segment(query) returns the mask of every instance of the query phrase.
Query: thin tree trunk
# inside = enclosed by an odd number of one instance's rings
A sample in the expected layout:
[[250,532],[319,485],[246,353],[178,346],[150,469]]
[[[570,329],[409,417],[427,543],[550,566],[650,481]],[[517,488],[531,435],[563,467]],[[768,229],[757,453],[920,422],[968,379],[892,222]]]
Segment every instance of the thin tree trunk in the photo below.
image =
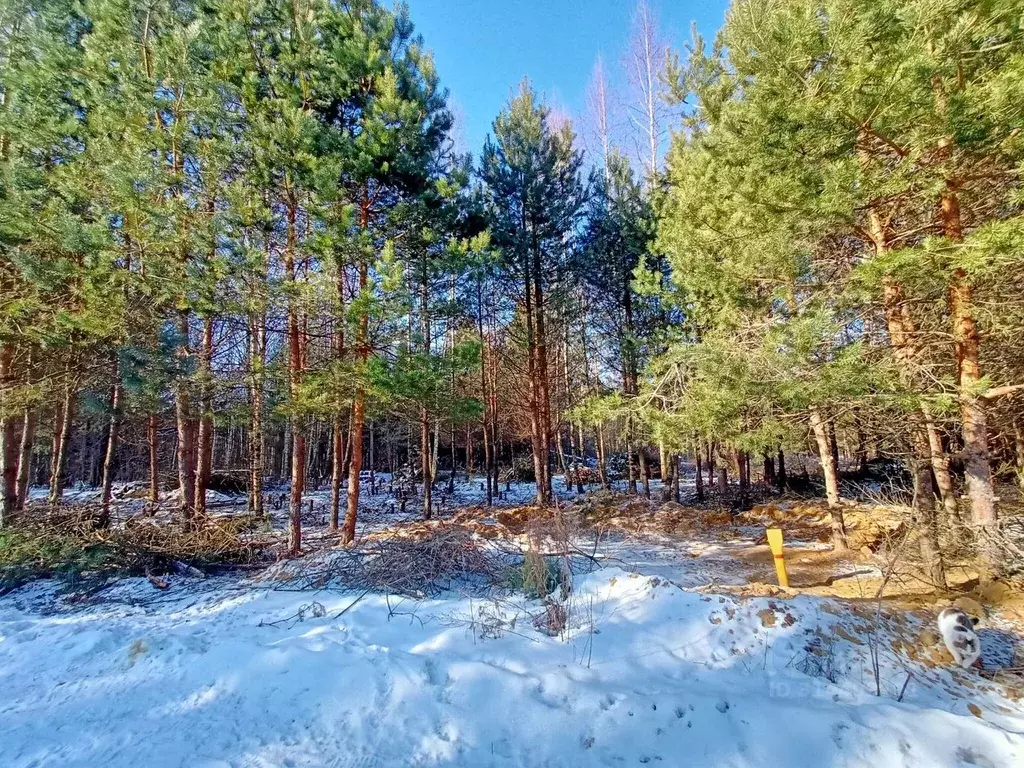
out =
[[609,477],[607,471],[606,456],[604,438],[604,431],[602,425],[595,428],[598,473],[600,482],[602,489],[609,490],[611,486]]
[[113,479],[116,468],[116,458],[121,418],[121,406],[122,392],[120,367],[115,355],[113,367],[113,382],[109,401],[110,419],[108,427],[102,474],[101,509],[99,518],[96,522],[98,527],[105,528],[109,527]]
[[740,505],[742,506],[747,503],[749,496],[749,466],[745,451],[736,450],[735,455],[737,466],[740,497]]
[[1024,491],[1024,427],[1020,419],[1014,421],[1014,444],[1017,474],[1017,481],[1021,490]]
[[535,241],[533,251],[534,308],[536,315],[536,344],[538,388],[539,398],[540,443],[543,474],[543,493],[544,503],[550,503],[552,496],[551,461],[551,421],[550,388],[548,373],[548,360],[546,334],[545,304],[543,284],[543,274],[540,250]]
[[[351,454],[346,515],[342,531],[341,542],[346,545],[354,541],[357,518],[360,489],[360,476],[362,468],[364,423],[365,419],[365,401],[366,395],[363,383],[358,380],[352,410],[352,425],[350,431],[350,450]],[[364,366],[369,357],[369,317],[365,309],[360,317],[356,335],[356,350],[359,361]],[[364,263],[359,264],[359,286],[360,298],[365,294],[368,284],[368,266]],[[365,232],[368,227],[369,208],[365,200],[361,210],[361,227]]]
[[827,426],[817,407],[811,407],[810,412],[810,422],[817,445],[825,481],[827,502],[831,512],[832,522],[832,540],[834,549],[838,551],[847,549],[846,534],[839,495],[837,474],[828,434]]
[[264,373],[266,360],[266,311],[254,312],[250,317],[250,379],[249,384],[250,392],[249,457],[249,506],[252,513],[260,517],[264,516],[263,481],[265,466],[265,442],[263,424]]
[[[292,443],[291,447],[288,550],[291,555],[297,555],[301,550],[302,539],[301,520],[305,475],[306,441],[304,418],[301,414],[294,413],[290,418]],[[289,361],[289,401],[294,408],[299,402],[304,360],[298,310],[293,297],[289,297],[287,312],[287,330]],[[288,204],[287,240],[284,252],[285,277],[288,283],[294,285],[297,281],[295,260],[297,200],[290,198]]]
[[339,407],[334,415],[332,431],[332,465],[331,488],[329,519],[329,528],[332,533],[336,533],[339,529],[341,488],[344,469],[344,430],[343,413]]
[[197,459],[195,485],[195,522],[201,524],[207,513],[207,492],[212,472],[214,425],[213,418],[212,385],[213,318],[207,315],[203,322],[203,332],[200,350],[200,403],[201,413],[198,424],[198,435],[196,451]]
[[16,509],[20,511],[24,509],[28,499],[28,495],[32,476],[31,472],[37,419],[37,413],[35,407],[27,406],[23,416],[23,425],[19,456],[16,495]]
[[[0,529],[9,523],[17,506],[18,494],[17,490],[18,462],[20,443],[17,427],[17,420],[13,413],[5,416],[0,421],[0,471],[2,486],[0,490]],[[0,390],[6,398],[6,392],[15,385],[14,362],[14,349],[12,344],[5,343],[0,346]]]
[[77,402],[77,394],[70,379],[67,384],[61,414],[59,432],[54,435],[54,453],[48,502],[52,506],[56,506],[62,503],[66,471],[68,451]]
[[928,450],[931,464],[943,509],[945,518],[948,524],[960,524],[961,520],[950,468],[950,462],[943,445],[942,437],[927,405],[922,404],[922,412],[924,416]]
[[929,455],[926,435],[920,426],[915,426],[913,434],[916,449],[911,468],[914,480],[914,496],[913,505],[919,538],[918,543],[923,565],[932,583],[936,588],[945,590],[946,586],[943,561],[938,543],[935,499],[930,462],[920,457]]
[[430,432],[431,426],[427,409],[424,406],[421,410],[420,421],[420,439],[421,469],[423,485],[423,514],[426,519],[430,519],[432,511],[433,464],[431,460],[431,436]]
[[707,475],[707,484],[709,488],[715,486],[715,452],[713,444],[709,443],[707,447],[707,463],[706,467]]
[[[195,507],[195,427],[188,389],[188,382],[180,377],[175,386],[175,407],[177,438],[177,451],[181,517],[187,525],[191,525]],[[187,313],[182,311],[179,316],[179,333],[182,339],[178,349],[178,357],[183,363],[191,354],[189,347],[190,325]]]
[[639,470],[644,496],[649,499],[651,498],[650,480],[645,447],[641,447],[637,452]]
[[704,497],[704,483],[702,461],[702,449],[699,445],[694,452],[695,458],[695,484],[696,496],[698,501],[703,501]]
[[[436,460],[431,461],[430,429],[431,430],[430,414],[425,404],[420,410],[420,437],[421,469],[423,484],[423,514],[426,519],[430,519],[432,515],[432,490]],[[427,254],[425,250],[422,255],[420,281],[420,311],[421,331],[423,338],[423,352],[428,358],[431,352],[432,334],[431,336],[429,281]]]
[[[339,530],[340,514],[341,488],[345,467],[344,412],[339,403],[333,419],[332,444],[332,466],[329,520],[329,529],[333,534]],[[337,266],[338,273],[336,283],[338,306],[336,322],[337,326],[335,334],[335,353],[338,360],[343,360],[346,352],[345,343],[345,328],[344,323],[346,268],[339,255]]]
[[155,506],[160,500],[159,477],[158,432],[158,416],[152,412],[147,419],[147,436],[149,467],[149,499]]
[[765,485],[772,486],[776,484],[775,464],[774,460],[770,454],[765,450],[763,453],[763,481]]
[[489,421],[491,417],[491,405],[487,379],[487,365],[488,349],[485,338],[483,320],[483,278],[481,274],[477,282],[477,328],[481,351],[480,370],[481,400],[485,404],[482,416],[484,459],[484,469],[486,477],[486,502],[488,507],[492,506],[495,489],[492,480],[492,453],[494,449],[489,432]]
[[535,501],[538,506],[546,506],[548,499],[545,491],[544,476],[544,465],[548,462],[543,453],[544,449],[541,432],[541,413],[537,356],[537,338],[534,314],[533,285],[531,278],[531,260],[527,257],[524,261],[525,316],[528,348],[528,377],[530,381],[530,394],[529,403],[532,449],[535,479]]

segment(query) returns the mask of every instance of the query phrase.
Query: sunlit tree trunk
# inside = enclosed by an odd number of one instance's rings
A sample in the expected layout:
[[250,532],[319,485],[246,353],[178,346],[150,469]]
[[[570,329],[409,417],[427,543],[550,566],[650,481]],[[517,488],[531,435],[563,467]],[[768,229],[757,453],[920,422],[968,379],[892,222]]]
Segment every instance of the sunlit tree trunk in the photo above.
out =
[[102,474],[101,489],[101,510],[96,525],[101,528],[109,527],[113,479],[116,468],[116,458],[121,419],[122,399],[122,390],[120,368],[115,356],[112,370],[113,380],[109,402],[110,416],[108,427]]
[[25,409],[22,421],[23,425],[18,464],[17,486],[16,493],[16,510],[24,509],[28,499],[29,489],[31,484],[33,453],[37,421],[37,412],[34,407],[30,406]]
[[825,482],[827,502],[830,509],[832,521],[832,542],[835,550],[845,550],[847,546],[846,534],[840,501],[837,472],[831,447],[826,423],[817,407],[811,407],[810,412],[810,422],[817,446]]

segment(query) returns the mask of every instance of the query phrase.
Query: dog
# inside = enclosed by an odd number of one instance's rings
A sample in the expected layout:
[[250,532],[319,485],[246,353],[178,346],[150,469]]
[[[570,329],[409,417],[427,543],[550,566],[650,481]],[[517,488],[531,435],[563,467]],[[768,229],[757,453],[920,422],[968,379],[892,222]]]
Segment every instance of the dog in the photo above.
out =
[[938,618],[938,628],[943,641],[958,665],[966,669],[979,663],[981,650],[978,636],[974,628],[979,620],[971,617],[961,609],[949,607],[942,610]]

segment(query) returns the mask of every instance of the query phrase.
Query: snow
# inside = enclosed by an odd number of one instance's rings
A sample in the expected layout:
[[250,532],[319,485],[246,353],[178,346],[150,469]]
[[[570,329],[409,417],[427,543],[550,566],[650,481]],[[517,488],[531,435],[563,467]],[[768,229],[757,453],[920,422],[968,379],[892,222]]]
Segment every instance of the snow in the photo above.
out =
[[[0,765],[9,766],[476,766],[663,765],[798,766],[837,765],[1011,766],[1024,764],[1024,723],[1020,708],[981,685],[968,696],[956,695],[971,672],[917,669],[902,703],[895,701],[909,669],[888,653],[883,660],[881,698],[874,695],[866,646],[831,637],[828,659],[833,682],[802,664],[821,629],[842,622],[852,634],[857,620],[834,601],[803,597],[787,601],[700,594],[661,579],[608,567],[577,578],[570,608],[570,628],[559,638],[537,631],[529,618],[541,605],[513,597],[489,603],[452,593],[441,599],[413,601],[383,595],[275,590],[227,577],[202,581],[173,578],[170,590],[158,593],[144,579],[129,579],[112,588],[98,605],[72,607],[55,600],[55,584],[36,584],[0,600]],[[968,712],[971,702],[980,707],[981,718]]]
[[[931,617],[898,609],[875,617],[875,605],[804,596],[789,599],[718,594],[716,585],[744,583],[735,553],[751,546],[762,531],[737,528],[725,540],[709,532],[640,538],[610,532],[586,547],[600,567],[574,576],[567,629],[553,636],[534,626],[544,604],[508,592],[481,599],[479,591],[458,588],[426,600],[332,589],[302,590],[264,574],[197,579],[172,575],[164,592],[145,579],[125,579],[84,600],[55,582],[38,582],[0,598],[0,766],[15,768],[58,766],[518,766],[683,765],[736,766],[1024,766],[1024,708],[975,671],[924,663],[907,655]],[[363,493],[359,535],[420,515],[414,501],[398,513],[393,495]],[[309,492],[309,541],[326,538],[327,491]],[[1012,659],[1013,633],[982,630],[983,658]],[[449,507],[482,502],[480,483],[458,483]],[[500,504],[511,507],[531,500],[533,485],[515,482]],[[216,514],[241,511],[245,499],[224,497]],[[71,488],[72,499],[88,503],[95,490]],[[298,562],[313,565],[332,556],[328,549]],[[129,514],[145,502],[127,498],[117,503]],[[283,527],[286,509],[274,511],[274,528]],[[559,498],[575,495],[559,483]],[[879,658],[877,686],[871,656]]]

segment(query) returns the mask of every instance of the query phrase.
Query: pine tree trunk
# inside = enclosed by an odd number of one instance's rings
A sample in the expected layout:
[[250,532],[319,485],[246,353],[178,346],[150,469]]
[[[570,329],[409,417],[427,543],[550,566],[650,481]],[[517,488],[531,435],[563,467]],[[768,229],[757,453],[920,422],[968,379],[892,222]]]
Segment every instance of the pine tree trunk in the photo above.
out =
[[249,459],[249,508],[252,513],[260,517],[264,516],[263,481],[265,466],[265,442],[263,424],[264,373],[266,360],[266,315],[264,311],[250,315],[249,347],[250,377],[249,385],[250,390]]
[[535,241],[533,251],[534,267],[533,272],[535,300],[534,307],[536,314],[536,342],[537,366],[536,373],[538,381],[541,459],[544,503],[550,503],[553,495],[551,472],[551,413],[546,332],[545,304],[543,282],[543,274],[540,249]]
[[810,422],[817,445],[825,481],[827,501],[831,511],[832,523],[832,536],[833,546],[836,551],[847,550],[846,535],[838,488],[838,479],[826,423],[817,407],[811,407],[810,412]]
[[343,413],[339,407],[334,416],[332,432],[332,465],[331,488],[329,519],[329,528],[332,533],[336,533],[339,529],[341,488],[344,468],[344,432]]
[[[957,365],[967,494],[971,504],[972,520],[979,538],[979,552],[984,562],[982,579],[997,575],[1002,569],[997,537],[998,514],[991,469],[986,405],[976,392],[983,378],[980,365],[980,349],[981,341],[974,314],[973,286],[965,269],[958,267],[953,271],[948,289],[949,303]],[[962,243],[964,235],[957,178],[947,174],[940,198],[940,219],[944,236],[953,243]],[[936,74],[932,82],[937,111],[945,118],[948,111],[948,99],[941,76]],[[955,162],[953,137],[943,136],[938,142],[939,158],[951,165]]]
[[862,473],[867,471],[868,465],[867,439],[864,432],[859,410],[854,408],[854,416],[856,431],[856,444],[855,455],[857,471]]
[[919,550],[925,570],[936,589],[946,589],[946,582],[942,557],[938,542],[935,499],[930,462],[920,457],[929,455],[927,439],[923,429],[919,426],[914,428],[913,438],[916,450],[911,468],[914,481],[914,494],[913,507],[917,525]]
[[697,501],[704,501],[704,483],[702,461],[702,449],[699,445],[694,452],[695,458],[695,486]]
[[781,492],[785,490],[788,480],[785,461],[785,455],[783,449],[780,447],[777,452],[777,472],[776,477],[778,489]]
[[961,520],[955,490],[953,483],[949,458],[944,448],[942,438],[928,407],[923,404],[922,409],[927,437],[927,444],[931,465],[935,478],[946,521],[950,524],[961,524]]
[[830,449],[833,457],[833,463],[838,477],[840,470],[840,455],[838,442],[836,432],[834,420],[828,420],[827,425]]
[[159,478],[158,429],[158,416],[152,412],[147,419],[147,436],[149,467],[149,500],[154,505],[158,504],[160,500]]
[[527,257],[524,261],[525,314],[528,348],[528,376],[530,384],[529,404],[532,451],[535,479],[535,501],[538,506],[546,506],[548,499],[545,491],[544,474],[544,466],[548,461],[543,455],[544,450],[541,429],[541,412],[537,355],[537,337],[534,313],[533,284],[531,277],[531,260]]
[[[346,514],[340,542],[345,545],[349,544],[354,540],[357,519],[363,454],[363,439],[365,416],[365,400],[366,394],[361,379],[357,384],[352,409],[352,421],[350,431],[350,465]],[[356,348],[359,361],[364,366],[369,357],[369,318],[365,309],[361,314],[357,331]],[[368,285],[368,267],[362,262],[359,266],[359,282],[360,296],[364,295]],[[364,232],[368,225],[368,209],[364,204],[361,215],[361,222]]]
[[430,422],[428,413],[426,408],[422,408],[420,419],[420,440],[421,468],[423,487],[423,514],[426,519],[430,519],[432,515],[432,500],[433,468],[431,457]]
[[640,477],[644,495],[647,499],[651,498],[650,482],[646,452],[642,446],[637,452]]
[[[293,413],[290,419],[291,431],[290,487],[289,508],[288,551],[293,556],[300,553],[302,542],[301,519],[305,475],[306,445],[304,417],[300,414]],[[299,316],[294,297],[289,297],[287,311],[287,331],[289,362],[289,401],[293,408],[298,405],[303,371],[303,354]],[[292,286],[297,282],[295,259],[297,201],[290,199],[288,206],[287,241],[284,251],[285,279]]]
[[[920,354],[917,325],[907,305],[902,286],[895,280],[888,276],[883,279],[883,308],[890,340],[902,380],[913,389],[918,378],[918,360]],[[926,402],[922,400],[920,407],[923,416],[926,439],[922,441],[915,435],[913,443],[916,454],[913,461],[915,467],[930,463],[947,519],[953,521],[959,517],[948,460],[942,448],[941,440]],[[889,231],[876,207],[871,207],[868,213],[869,233],[877,258],[883,258],[890,250]],[[862,166],[867,166],[871,161],[870,151],[862,147],[858,152]],[[860,468],[866,470],[867,456],[858,449]],[[864,444],[858,421],[859,444]],[[927,520],[935,517],[933,513],[922,515]],[[932,536],[924,530],[923,537]]]
[[749,466],[745,452],[737,450],[735,456],[738,469],[738,477],[740,497],[740,505],[742,506],[747,503],[749,496]]
[[[18,461],[20,442],[17,427],[17,420],[14,414],[9,414],[0,419],[0,479],[0,529],[10,522],[16,509],[18,496],[17,489]],[[6,392],[15,385],[14,362],[14,349],[12,344],[5,343],[0,346],[0,390],[6,398]]]
[[610,490],[611,486],[610,479],[608,475],[607,468],[603,426],[599,426],[595,428],[596,447],[599,479],[602,489],[606,490]]
[[[195,426],[189,392],[189,383],[180,376],[175,386],[175,410],[177,437],[177,450],[180,509],[183,522],[187,525],[191,525],[195,507]],[[179,314],[179,330],[181,341],[177,354],[182,363],[192,355],[189,348],[190,324],[186,311]]]
[[199,358],[200,362],[200,402],[201,414],[199,420],[196,453],[197,459],[195,485],[195,522],[201,525],[207,515],[207,491],[212,473],[213,446],[214,432],[212,390],[213,319],[207,315],[203,322],[203,332]]
[[1020,489],[1024,492],[1024,428],[1020,419],[1014,421],[1014,439],[1015,459],[1017,474],[1017,479]]
[[96,523],[99,528],[109,528],[113,479],[116,468],[116,458],[121,418],[122,385],[119,365],[115,356],[113,368],[113,383],[109,400],[110,416],[108,427],[102,474],[101,508],[100,515]]
[[[425,519],[430,519],[432,515],[432,490],[436,467],[436,459],[431,461],[430,429],[431,430],[430,414],[424,404],[420,413],[420,437],[421,469],[423,485],[423,514]],[[432,343],[430,308],[429,277],[427,255],[425,250],[422,257],[420,280],[420,311],[421,331],[423,338],[423,354],[429,357]]]
[[61,412],[59,430],[54,436],[54,449],[48,502],[52,506],[57,506],[62,503],[69,446],[77,402],[77,394],[70,379],[66,386],[65,396]]
[[492,480],[492,453],[494,449],[489,432],[489,421],[491,417],[491,405],[490,396],[488,392],[487,361],[489,349],[486,344],[484,331],[483,310],[483,277],[479,276],[477,284],[477,329],[481,352],[480,367],[480,375],[481,397],[484,407],[482,418],[484,458],[484,470],[486,477],[486,503],[488,507],[492,506],[495,489]]
[[23,425],[19,456],[16,495],[16,509],[20,511],[24,509],[27,502],[32,475],[33,450],[37,423],[37,414],[34,407],[28,406],[25,410],[23,417]]
[[775,464],[774,460],[766,450],[763,454],[763,481],[765,485],[772,486],[776,484]]
[[709,443],[707,447],[707,462],[706,466],[707,476],[707,484],[710,489],[715,485],[715,453],[713,444]]

